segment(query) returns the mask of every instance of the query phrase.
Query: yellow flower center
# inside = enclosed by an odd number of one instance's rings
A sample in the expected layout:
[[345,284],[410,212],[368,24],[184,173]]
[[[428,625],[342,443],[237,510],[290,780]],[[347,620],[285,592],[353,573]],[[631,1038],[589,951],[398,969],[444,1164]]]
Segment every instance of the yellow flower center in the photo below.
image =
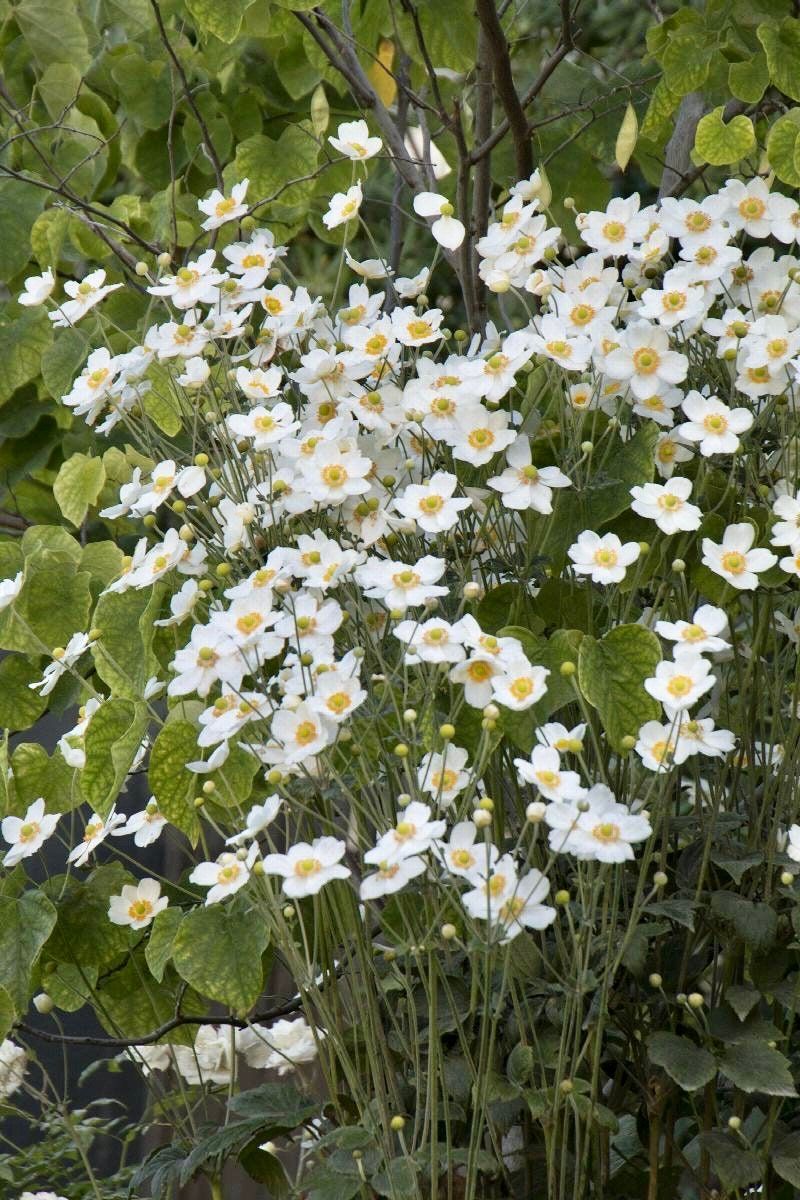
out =
[[510,684],[509,691],[514,698],[518,700],[522,700],[527,698],[533,693],[534,687],[532,679],[526,676],[521,676],[516,679]]
[[672,493],[663,493],[658,500],[658,506],[663,509],[670,511],[675,511],[679,509],[683,506],[683,499]]
[[626,228],[625,224],[619,221],[608,221],[602,228],[602,233],[605,239],[613,244],[622,241],[626,234]]
[[298,725],[295,731],[294,737],[297,744],[301,746],[306,746],[313,742],[317,735],[317,728],[313,721],[301,721]]
[[153,910],[153,906],[151,902],[143,898],[139,898],[132,902],[128,908],[128,916],[133,920],[140,921],[150,916]]
[[441,510],[444,505],[444,501],[441,496],[433,494],[422,498],[419,502],[419,507],[423,512],[430,513],[435,513]]
[[545,348],[548,352],[555,357],[569,358],[572,354],[572,347],[566,341],[560,340],[555,340],[546,343]]
[[649,347],[641,347],[634,352],[633,357],[634,366],[638,374],[650,375],[657,371],[660,364],[660,356],[656,351]]
[[306,858],[297,861],[294,869],[296,875],[303,878],[307,878],[319,872],[322,868],[322,864],[318,859],[312,858]]
[[580,326],[584,326],[591,322],[596,314],[596,310],[591,306],[587,304],[579,304],[573,308],[570,314],[570,318],[573,324]]
[[711,226],[711,219],[707,213],[696,209],[689,213],[685,219],[685,225],[688,231],[693,233],[704,232]]
[[592,835],[596,840],[606,843],[618,841],[620,837],[620,831],[618,826],[611,822],[604,822],[596,825],[592,831]]
[[477,660],[468,664],[467,669],[467,673],[472,681],[478,683],[484,682],[492,676],[492,671],[489,664],[481,660]]
[[330,711],[338,715],[347,711],[351,704],[350,696],[347,692],[341,691],[331,694],[326,700],[326,705]]
[[395,840],[400,842],[407,841],[416,834],[416,827],[412,822],[404,821],[397,824],[394,831]]
[[602,548],[595,551],[594,558],[594,562],[601,567],[613,567],[618,562],[618,555],[615,550],[607,548]]
[[706,630],[700,624],[693,623],[687,625],[683,630],[681,634],[682,639],[686,641],[693,642],[702,641],[706,636]]
[[473,854],[468,850],[462,848],[451,852],[450,858],[452,865],[459,869],[468,869],[474,865],[476,860]]
[[424,320],[420,319],[410,320],[406,327],[408,335],[413,339],[419,339],[427,337],[433,332],[431,324]]
[[21,826],[19,833],[19,842],[28,842],[34,839],[40,833],[40,825],[36,822],[27,822]]
[[557,787],[560,781],[560,776],[558,772],[550,770],[536,771],[536,778],[544,787],[552,788]]
[[339,487],[348,479],[348,474],[346,470],[343,466],[336,464],[326,466],[322,471],[321,475],[324,482],[330,486]]
[[446,769],[440,772],[436,772],[432,775],[431,780],[432,785],[437,791],[440,790],[446,792],[452,790],[456,784],[457,780],[457,773],[451,769]]
[[495,437],[491,430],[487,428],[481,428],[470,431],[467,439],[469,444],[475,449],[483,449],[492,445],[495,439]]
[[742,574],[746,568],[746,559],[744,555],[737,551],[731,551],[724,554],[721,559],[721,565],[726,572],[735,575]]
[[691,677],[687,675],[675,675],[669,681],[667,685],[667,691],[673,696],[677,698],[686,696],[691,690],[693,685],[693,681]]
[[757,197],[747,197],[739,203],[738,210],[741,216],[747,220],[753,220],[760,219],[763,215],[767,206],[764,201]]
[[231,212],[236,207],[236,201],[231,197],[227,197],[217,203],[215,210],[215,214],[218,218],[224,216]]
[[251,612],[251,613],[243,615],[236,620],[236,627],[238,631],[245,635],[251,634],[257,630],[263,622],[263,618],[261,614],[257,612]]
[[521,897],[513,897],[504,903],[499,912],[501,919],[507,923],[516,920],[524,909],[525,905],[525,900]]
[[376,356],[382,353],[388,343],[388,338],[381,334],[374,334],[365,342],[365,352],[371,356]]

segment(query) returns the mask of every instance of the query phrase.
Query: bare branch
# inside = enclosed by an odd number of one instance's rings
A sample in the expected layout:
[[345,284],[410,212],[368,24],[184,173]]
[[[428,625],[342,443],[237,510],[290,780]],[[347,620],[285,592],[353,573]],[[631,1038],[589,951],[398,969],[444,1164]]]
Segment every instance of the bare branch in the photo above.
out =
[[530,136],[523,106],[514,86],[508,43],[495,7],[494,0],[476,0],[476,14],[486,37],[486,44],[491,58],[495,85],[504,110],[514,145],[518,179],[528,178],[533,169],[533,156]]

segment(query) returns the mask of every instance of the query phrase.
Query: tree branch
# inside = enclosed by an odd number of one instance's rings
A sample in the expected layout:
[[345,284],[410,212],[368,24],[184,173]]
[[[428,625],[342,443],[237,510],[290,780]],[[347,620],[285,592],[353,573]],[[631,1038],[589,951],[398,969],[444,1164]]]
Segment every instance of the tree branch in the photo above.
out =
[[508,44],[493,0],[476,0],[475,9],[481,27],[486,37],[486,45],[491,59],[495,86],[504,109],[514,145],[518,180],[527,178],[533,171],[533,157],[528,125],[523,106],[514,85]]

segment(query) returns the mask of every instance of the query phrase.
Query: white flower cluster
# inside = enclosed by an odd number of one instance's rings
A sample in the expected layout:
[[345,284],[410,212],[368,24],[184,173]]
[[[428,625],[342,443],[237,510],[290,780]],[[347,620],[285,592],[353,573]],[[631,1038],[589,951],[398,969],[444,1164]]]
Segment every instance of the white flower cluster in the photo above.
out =
[[[652,468],[660,480],[630,487],[630,511],[687,550],[706,519],[696,481],[716,463],[726,470],[779,398],[792,394],[800,365],[800,259],[755,239],[793,245],[800,231],[799,205],[757,180],[731,183],[703,201],[669,199],[644,209],[635,195],[577,218],[588,253],[556,255],[563,238],[541,206],[540,176],[517,185],[477,245],[482,282],[530,307],[519,328],[454,339],[422,291],[429,274],[392,284],[386,263],[346,261],[358,276],[343,303],[330,307],[280,273],[285,252],[266,229],[202,254],[148,286],[162,314],[125,353],[95,350],[63,402],[101,431],[138,428],[142,401],[164,371],[174,376],[174,407],[204,449],[136,470],[104,517],[162,520],[163,530],[142,536],[110,592],[168,585],[169,612],[156,623],[175,632],[166,696],[198,700],[196,772],[200,777],[224,765],[234,745],[256,757],[275,793],[253,808],[218,860],[197,864],[191,878],[216,903],[248,884],[254,873],[279,878],[284,896],[295,900],[358,874],[361,901],[375,901],[423,876],[459,888],[464,911],[505,938],[553,921],[546,877],[526,865],[525,847],[494,846],[489,837],[492,801],[483,796],[482,777],[497,719],[528,711],[548,694],[550,670],[529,657],[519,637],[487,632],[464,603],[509,579],[502,546],[527,545],[531,521],[552,516],[557,493],[583,486],[585,461],[544,452],[535,421],[514,390],[536,363],[545,372],[565,425],[594,412],[608,447],[625,442],[644,421],[661,427]],[[623,862],[652,831],[646,809],[619,803],[604,781],[587,777],[582,731],[539,723],[531,757],[515,759],[520,785],[532,788],[528,829],[545,820],[551,852],[606,863]],[[484,730],[477,752],[455,745],[451,726],[415,760],[402,743],[395,754],[408,780],[401,792],[378,750],[371,769],[384,798],[366,823],[345,810],[321,820],[314,836],[288,845],[269,828],[298,789],[337,778],[336,755],[390,705],[414,727],[414,699],[444,689],[446,713],[478,711]],[[689,711],[712,696],[715,663],[731,653],[725,609],[706,604],[671,621],[657,610],[641,619],[676,650],[645,683],[664,708],[664,720],[644,724],[635,748],[645,769],[661,772],[695,755],[724,756],[735,750],[734,734]],[[769,532],[745,518],[702,538],[702,565],[738,593],[754,592],[768,571],[785,580],[800,578],[800,497],[790,469],[777,461]],[[612,591],[643,566],[641,543],[587,527],[568,549],[566,572]],[[166,824],[155,801],[135,817],[92,818],[74,860],[82,862],[109,831],[147,845]],[[41,805],[3,824],[8,866],[37,849],[55,825]],[[443,196],[423,192],[413,205],[444,249],[455,250],[466,234]],[[164,902],[146,880],[112,906],[112,918],[142,927]],[[355,163],[378,154],[381,142],[357,121],[341,127],[332,144]],[[100,271],[74,287],[53,316],[74,323],[104,292]],[[228,198],[215,194],[201,206],[208,229],[243,215],[245,182]],[[329,227],[358,217],[364,193],[356,183],[331,201]],[[82,740],[100,702],[86,706],[64,744],[80,767]],[[81,640],[44,672],[43,691],[87,649]],[[718,375],[701,382],[692,369],[694,347],[708,347]],[[28,281],[25,304],[44,296],[44,281]],[[17,580],[0,586],[3,604],[12,602]]]

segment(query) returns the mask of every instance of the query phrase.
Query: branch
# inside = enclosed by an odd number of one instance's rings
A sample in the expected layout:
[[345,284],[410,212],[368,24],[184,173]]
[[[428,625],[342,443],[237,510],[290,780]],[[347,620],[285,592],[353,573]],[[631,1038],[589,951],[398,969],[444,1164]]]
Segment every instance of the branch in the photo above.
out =
[[673,189],[679,186],[691,167],[690,153],[694,143],[696,129],[704,111],[704,100],[702,91],[695,91],[685,95],[681,101],[676,118],[672,135],[665,148],[665,160],[658,195],[660,199],[673,194]]
[[190,84],[184,68],[169,39],[163,20],[159,5],[158,0],[150,0],[161,40],[181,80],[186,100],[199,126],[206,152],[214,170],[217,186],[221,191],[224,187],[221,162],[218,156],[206,122],[193,97]]
[[124,1049],[129,1047],[153,1044],[173,1030],[182,1026],[212,1024],[244,1028],[254,1023],[263,1022],[286,1016],[298,1011],[303,1006],[299,997],[264,1012],[254,1014],[251,1018],[245,1020],[229,1016],[191,1016],[177,1015],[149,1033],[131,1038],[97,1037],[90,1035],[75,1035],[55,1034],[37,1029],[20,1021],[14,1027],[33,1037],[51,1043],[74,1045],[89,1045],[107,1048]]
[[514,85],[508,43],[502,28],[493,0],[476,0],[476,13],[481,27],[486,37],[486,43],[492,63],[495,86],[504,109],[514,145],[518,179],[526,179],[533,171],[533,159],[531,141],[524,109]]
[[[522,97],[520,103],[524,111],[538,96],[560,63],[569,52],[569,48],[559,42],[556,48],[543,65],[539,73]],[[475,164],[488,153],[501,141],[510,128],[508,120],[503,120],[497,127],[492,134],[473,150],[470,161]]]

